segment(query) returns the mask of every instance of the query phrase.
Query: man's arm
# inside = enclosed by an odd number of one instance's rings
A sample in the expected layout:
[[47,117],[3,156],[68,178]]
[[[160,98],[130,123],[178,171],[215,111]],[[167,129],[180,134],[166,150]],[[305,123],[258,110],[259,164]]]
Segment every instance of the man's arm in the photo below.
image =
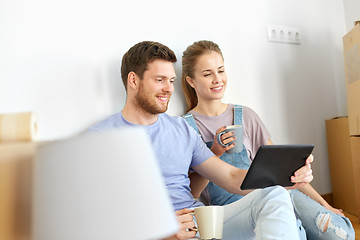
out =
[[[190,186],[192,195],[196,198],[199,198],[202,192],[206,187],[209,182],[209,180],[195,172],[193,173],[189,174],[190,182]],[[216,136],[221,132],[225,130],[227,128],[224,126],[219,128],[214,136],[214,140],[212,146],[210,150],[218,157],[220,158],[226,151],[231,149],[235,146],[235,142],[229,146],[225,147],[219,144]],[[232,132],[229,132],[222,135],[223,139],[224,137],[223,143],[226,144],[229,142],[234,141],[235,139]]]
[[251,191],[248,190],[245,191],[240,189],[241,184],[245,176],[247,171],[243,169],[239,169],[223,161],[214,155],[202,163],[198,165],[193,167],[193,168],[197,173],[213,182],[219,186],[231,193],[245,195]]
[[[234,194],[245,195],[252,191],[248,190],[241,190],[240,187],[245,177],[247,170],[237,168],[223,161],[215,156],[213,156],[208,159],[202,163],[196,166],[193,166],[193,168],[196,172],[213,182],[217,185],[223,188],[229,192]],[[304,166],[297,170],[291,178],[291,182],[296,183],[291,189],[301,187],[312,181],[313,177],[310,163],[313,161],[313,157],[311,154],[307,159]]]

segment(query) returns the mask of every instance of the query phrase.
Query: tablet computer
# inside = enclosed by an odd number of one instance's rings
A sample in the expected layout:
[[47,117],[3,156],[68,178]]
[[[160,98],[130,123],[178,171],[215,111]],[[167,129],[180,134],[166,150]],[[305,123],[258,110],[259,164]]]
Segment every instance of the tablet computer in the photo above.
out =
[[286,187],[294,185],[289,178],[293,175],[295,171],[304,166],[306,160],[312,152],[314,145],[310,144],[302,144],[298,145],[262,145],[258,150],[241,186],[241,190],[263,188],[276,185],[280,185]]

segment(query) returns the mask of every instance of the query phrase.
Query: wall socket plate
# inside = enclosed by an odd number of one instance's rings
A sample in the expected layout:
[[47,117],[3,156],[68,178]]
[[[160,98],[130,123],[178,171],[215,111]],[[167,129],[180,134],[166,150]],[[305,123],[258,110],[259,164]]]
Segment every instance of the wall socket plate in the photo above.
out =
[[273,42],[277,42],[295,44],[300,44],[301,42],[301,33],[299,28],[295,27],[286,26],[274,25],[267,25],[267,33],[268,41]]

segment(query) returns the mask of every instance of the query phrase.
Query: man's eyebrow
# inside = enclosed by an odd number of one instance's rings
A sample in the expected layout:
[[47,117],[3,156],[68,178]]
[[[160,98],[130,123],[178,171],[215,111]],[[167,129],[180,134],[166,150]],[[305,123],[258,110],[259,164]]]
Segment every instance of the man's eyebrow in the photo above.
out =
[[[164,75],[156,75],[153,77],[158,78],[167,79],[168,77]],[[175,76],[168,78],[171,79],[175,79],[176,78],[176,74]]]

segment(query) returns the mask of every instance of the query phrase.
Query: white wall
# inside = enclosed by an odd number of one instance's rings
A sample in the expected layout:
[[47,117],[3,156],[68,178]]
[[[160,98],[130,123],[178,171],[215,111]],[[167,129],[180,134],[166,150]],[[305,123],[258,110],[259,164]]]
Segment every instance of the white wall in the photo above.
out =
[[[342,36],[346,33],[343,1],[334,0],[302,1],[287,0],[221,1],[207,0],[197,1],[183,0],[174,5],[173,1],[125,1],[106,0],[102,1],[78,0],[46,1],[5,0],[0,2],[0,112],[37,111],[39,119],[39,140],[57,139],[78,133],[105,116],[121,109],[124,103],[125,95],[119,75],[119,64],[122,56],[129,47],[142,40],[152,40],[162,42],[174,50],[180,60],[183,50],[194,41],[207,38],[218,43],[223,50],[229,81],[225,100],[249,106],[256,110],[271,132],[274,143],[312,143],[316,145],[314,154],[316,159],[313,165],[315,177],[313,185],[321,193],[331,192],[328,167],[324,120],[339,115],[346,115],[346,107],[342,47]],[[301,29],[302,45],[295,45],[266,42],[266,24],[294,26]],[[185,108],[178,77],[177,89],[172,99],[168,113],[181,116]],[[177,76],[181,75],[180,61],[176,64]]]
[[344,4],[345,13],[346,29],[347,31],[351,30],[354,26],[354,22],[360,20],[360,16],[359,12],[360,6],[360,1],[358,0],[343,0]]

